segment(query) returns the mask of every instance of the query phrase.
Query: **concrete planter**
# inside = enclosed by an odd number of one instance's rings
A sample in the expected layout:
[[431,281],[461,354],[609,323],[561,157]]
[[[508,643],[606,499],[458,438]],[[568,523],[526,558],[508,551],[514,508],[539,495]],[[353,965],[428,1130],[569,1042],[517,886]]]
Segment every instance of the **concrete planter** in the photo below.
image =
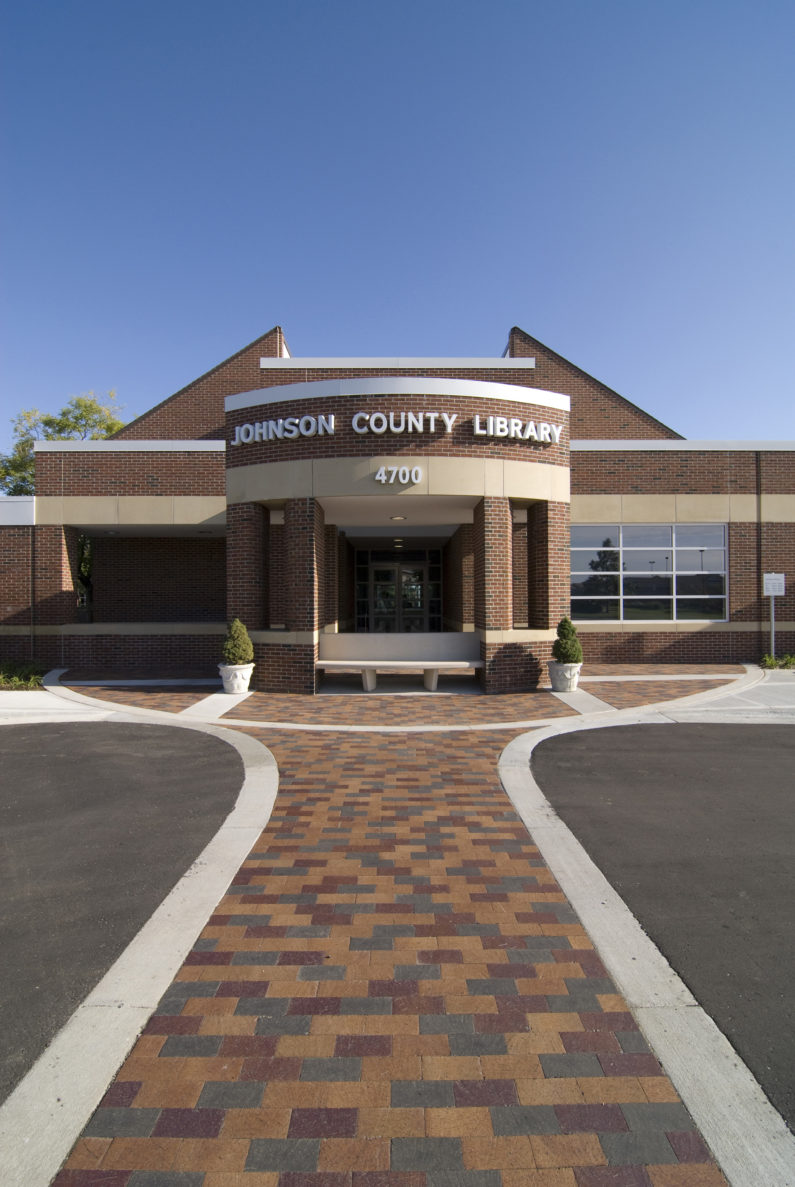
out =
[[577,689],[582,663],[561,663],[554,661],[548,661],[548,670],[553,692],[569,692]]
[[218,668],[222,679],[224,693],[231,694],[247,693],[254,666],[254,662],[249,664],[231,665],[219,664]]

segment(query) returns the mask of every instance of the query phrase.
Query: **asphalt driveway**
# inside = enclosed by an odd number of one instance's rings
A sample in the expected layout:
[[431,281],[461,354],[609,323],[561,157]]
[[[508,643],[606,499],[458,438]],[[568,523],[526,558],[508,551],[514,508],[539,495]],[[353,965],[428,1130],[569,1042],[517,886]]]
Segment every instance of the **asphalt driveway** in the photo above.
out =
[[791,725],[670,724],[614,727],[563,734],[543,742],[533,751],[532,772],[542,791],[688,987],[731,1042],[791,1127],[795,1124],[795,969],[792,938],[795,915],[795,731]]
[[218,829],[233,806],[243,780],[243,765],[235,748],[203,732],[157,725],[88,722],[4,726],[0,731],[0,942],[3,956],[0,977],[0,1100],[4,1099],[87,994],[95,986]]

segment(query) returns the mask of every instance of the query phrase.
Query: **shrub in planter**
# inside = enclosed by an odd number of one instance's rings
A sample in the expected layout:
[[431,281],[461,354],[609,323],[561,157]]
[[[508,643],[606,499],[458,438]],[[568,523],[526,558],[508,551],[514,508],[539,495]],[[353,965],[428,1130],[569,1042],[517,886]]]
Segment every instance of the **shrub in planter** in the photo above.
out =
[[229,625],[222,652],[224,661],[219,667],[225,693],[238,693],[248,691],[253,666],[254,648],[245,625],[236,617]]
[[564,617],[557,626],[557,636],[552,649],[554,659],[547,664],[553,691],[573,691],[577,686],[583,660],[583,651],[575,627],[568,617]]

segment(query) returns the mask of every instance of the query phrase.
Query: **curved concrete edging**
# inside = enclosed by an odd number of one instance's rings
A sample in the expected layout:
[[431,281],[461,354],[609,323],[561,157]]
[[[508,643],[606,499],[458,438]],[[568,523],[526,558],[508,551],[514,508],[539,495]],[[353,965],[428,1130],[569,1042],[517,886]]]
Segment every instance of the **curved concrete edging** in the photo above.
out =
[[[224,717],[223,724],[237,727],[305,732],[374,733],[394,734],[405,733],[461,733],[486,730],[491,731],[524,729],[533,730],[549,727],[553,729],[578,728],[583,719],[611,720],[618,714],[641,710],[617,710],[591,696],[592,708],[577,707],[577,693],[552,693],[559,700],[577,710],[578,717],[525,719],[511,721],[466,723],[462,725],[446,724],[422,725],[364,725],[303,723]],[[747,691],[765,678],[765,673],[754,665],[744,664],[745,673],[735,679],[729,678],[718,687],[650,705],[648,711],[676,706],[697,707],[730,694]],[[59,677],[67,669],[55,669],[44,677],[44,685],[52,694],[96,710],[107,709],[109,703],[60,685]],[[185,723],[187,715],[141,707],[125,706],[127,713],[150,716],[176,724]],[[200,703],[191,707],[190,719],[195,722],[201,720]],[[246,693],[227,698],[231,707],[246,699],[251,694]]]
[[[148,711],[134,714],[122,711],[109,713],[103,720],[141,724],[142,717],[214,735],[234,747],[242,759],[245,774],[235,805],[219,829],[114,964],[85,999],[0,1108],[0,1159],[4,1181],[31,1187],[47,1187],[58,1170],[162,996],[183,963],[196,935],[200,932],[270,818],[278,785],[278,768],[269,750],[250,736],[201,722],[181,720],[172,714]],[[50,690],[59,673],[57,669],[45,678]],[[66,699],[84,700],[95,709],[97,702],[75,696]]]
[[[570,719],[512,740],[502,753],[498,766],[501,782],[550,869],[586,929],[604,963],[712,1151],[732,1187],[792,1187],[795,1182],[795,1139],[745,1064],[682,981],[543,794],[530,771],[531,752],[543,741],[564,732],[638,724],[675,724],[675,718],[656,709],[619,711],[608,720]],[[688,709],[687,721],[699,720],[697,710]],[[715,720],[705,712],[703,721]]]

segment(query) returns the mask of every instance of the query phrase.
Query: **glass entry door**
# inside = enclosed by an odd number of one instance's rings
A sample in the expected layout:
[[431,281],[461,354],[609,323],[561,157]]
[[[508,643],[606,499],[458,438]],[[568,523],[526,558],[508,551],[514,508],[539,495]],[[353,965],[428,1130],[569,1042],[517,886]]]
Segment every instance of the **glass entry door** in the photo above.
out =
[[371,630],[381,633],[422,632],[428,630],[428,597],[427,564],[394,563],[394,564],[371,564],[370,599],[370,614]]

